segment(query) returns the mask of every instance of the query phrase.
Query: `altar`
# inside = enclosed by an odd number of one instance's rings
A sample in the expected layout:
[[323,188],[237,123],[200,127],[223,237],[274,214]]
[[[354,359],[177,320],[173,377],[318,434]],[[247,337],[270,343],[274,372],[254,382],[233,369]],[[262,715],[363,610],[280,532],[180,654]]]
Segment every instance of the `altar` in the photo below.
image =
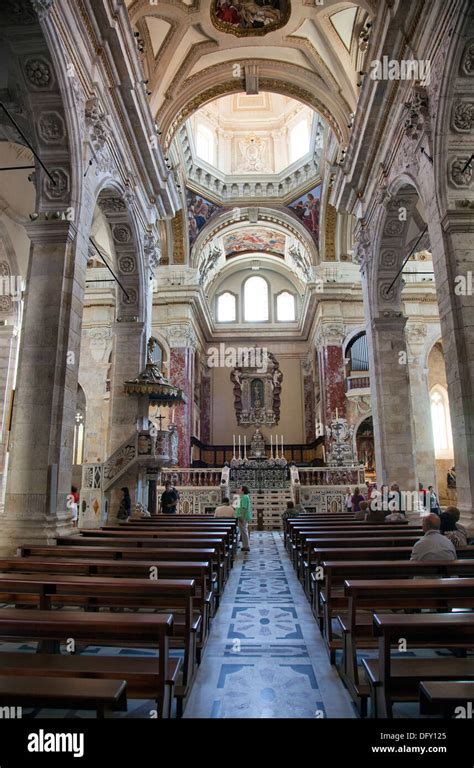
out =
[[234,492],[244,485],[248,486],[251,491],[259,491],[289,488],[290,474],[288,465],[284,455],[283,443],[279,454],[277,441],[275,444],[275,453],[272,439],[270,450],[270,455],[267,457],[265,440],[258,426],[257,426],[250,443],[248,456],[246,441],[243,446],[243,455],[241,451],[241,444],[239,439],[238,457],[235,453],[235,438],[234,442],[234,454],[230,466],[230,488]]

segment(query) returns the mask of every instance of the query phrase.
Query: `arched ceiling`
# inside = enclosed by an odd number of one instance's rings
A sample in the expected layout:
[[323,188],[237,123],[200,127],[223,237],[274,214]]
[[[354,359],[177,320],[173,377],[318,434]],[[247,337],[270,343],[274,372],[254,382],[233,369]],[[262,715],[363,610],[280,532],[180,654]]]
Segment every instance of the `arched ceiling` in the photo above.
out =
[[133,28],[138,32],[145,67],[148,73],[151,107],[168,145],[178,126],[198,108],[218,96],[255,87],[255,75],[259,80],[261,88],[294,97],[310,105],[324,116],[340,141],[345,141],[350,114],[355,111],[358,95],[358,72],[361,68],[365,47],[360,37],[362,28],[374,9],[374,0],[361,0],[357,3],[327,0],[320,5],[311,0],[291,0],[291,14],[287,23],[281,28],[260,36],[249,35],[239,36],[216,28],[211,19],[211,0],[160,0],[158,4],[145,0],[126,0]]

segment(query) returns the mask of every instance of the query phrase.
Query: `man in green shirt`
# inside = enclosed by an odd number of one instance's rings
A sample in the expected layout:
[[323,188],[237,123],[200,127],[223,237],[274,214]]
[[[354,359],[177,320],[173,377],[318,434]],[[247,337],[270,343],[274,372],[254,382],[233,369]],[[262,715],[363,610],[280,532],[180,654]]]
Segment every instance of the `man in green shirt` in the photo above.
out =
[[249,490],[247,486],[242,486],[240,493],[240,499],[239,506],[237,507],[235,515],[238,520],[242,546],[242,551],[246,552],[250,551],[249,540],[249,529],[248,524],[251,519],[251,503],[249,494]]

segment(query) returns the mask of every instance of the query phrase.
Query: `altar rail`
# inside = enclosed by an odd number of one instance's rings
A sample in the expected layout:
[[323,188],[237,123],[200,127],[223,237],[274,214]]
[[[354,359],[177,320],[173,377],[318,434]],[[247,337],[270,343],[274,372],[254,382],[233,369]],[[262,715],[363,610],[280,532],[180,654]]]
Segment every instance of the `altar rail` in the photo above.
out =
[[[296,467],[297,473],[292,480],[292,484],[296,481],[302,486],[361,486],[365,483],[363,466],[349,466],[345,467]],[[222,485],[224,468],[189,468],[181,469],[165,468],[159,473],[158,482],[163,486],[166,480],[170,479],[175,486],[182,487],[217,487]],[[291,482],[288,478],[288,488]]]
[[221,484],[223,470],[216,468],[203,469],[199,468],[176,469],[168,468],[163,470],[159,473],[158,480],[158,484],[164,485],[165,481],[170,479],[174,486],[183,487],[215,487]]
[[346,486],[365,485],[364,466],[348,466],[346,467],[298,467],[298,472],[300,485],[305,486],[335,486],[348,485]]

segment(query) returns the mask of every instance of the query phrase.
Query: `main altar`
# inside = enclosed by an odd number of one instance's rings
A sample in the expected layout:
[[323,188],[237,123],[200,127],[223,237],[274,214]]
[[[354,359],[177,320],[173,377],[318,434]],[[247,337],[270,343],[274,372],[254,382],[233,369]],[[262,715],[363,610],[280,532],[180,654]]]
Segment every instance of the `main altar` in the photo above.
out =
[[233,457],[230,463],[230,486],[233,491],[244,485],[248,486],[250,490],[257,490],[261,491],[273,489],[283,489],[289,487],[290,475],[288,463],[284,456],[284,448],[282,443],[280,448],[276,437],[274,446],[273,435],[270,446],[270,452],[268,456],[264,437],[258,425],[251,439],[248,454],[245,437],[243,444],[239,437],[238,446],[236,455],[236,443],[234,435],[234,444]]

